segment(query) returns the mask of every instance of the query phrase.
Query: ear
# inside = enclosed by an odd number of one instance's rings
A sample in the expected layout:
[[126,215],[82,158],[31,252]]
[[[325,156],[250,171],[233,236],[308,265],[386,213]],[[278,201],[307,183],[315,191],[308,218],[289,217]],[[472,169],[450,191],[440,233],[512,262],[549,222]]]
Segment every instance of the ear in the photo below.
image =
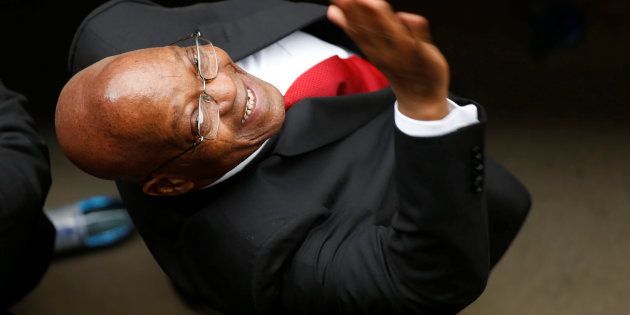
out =
[[146,194],[156,196],[170,196],[182,194],[186,193],[192,190],[196,186],[191,180],[174,177],[167,175],[158,175],[153,177],[143,185],[143,192]]

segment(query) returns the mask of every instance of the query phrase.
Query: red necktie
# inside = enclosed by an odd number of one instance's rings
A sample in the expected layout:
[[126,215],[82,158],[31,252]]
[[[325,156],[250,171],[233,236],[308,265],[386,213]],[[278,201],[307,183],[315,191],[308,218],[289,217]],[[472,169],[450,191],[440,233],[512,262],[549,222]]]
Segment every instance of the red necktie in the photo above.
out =
[[285,103],[285,109],[288,109],[294,104],[304,98],[315,97],[327,97],[375,91],[383,88],[387,86],[388,82],[385,76],[375,67],[367,61],[359,57],[355,56],[345,59],[340,58],[337,56],[332,56],[309,69],[296,79],[296,80],[289,88],[284,97]]

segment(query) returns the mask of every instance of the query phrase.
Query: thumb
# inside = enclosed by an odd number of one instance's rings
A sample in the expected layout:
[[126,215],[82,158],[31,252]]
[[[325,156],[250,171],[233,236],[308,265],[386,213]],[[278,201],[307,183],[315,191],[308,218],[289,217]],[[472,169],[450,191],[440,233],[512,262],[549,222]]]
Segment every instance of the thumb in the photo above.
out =
[[333,4],[332,4],[328,6],[327,14],[327,18],[334,24],[343,29],[347,29],[348,24],[344,12],[337,6]]

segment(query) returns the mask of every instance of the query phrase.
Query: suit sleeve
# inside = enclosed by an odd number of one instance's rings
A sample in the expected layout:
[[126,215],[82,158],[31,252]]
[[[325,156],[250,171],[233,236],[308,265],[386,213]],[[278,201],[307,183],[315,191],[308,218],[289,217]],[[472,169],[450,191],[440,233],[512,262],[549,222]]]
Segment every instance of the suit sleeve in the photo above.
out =
[[389,229],[385,232],[383,254],[389,261],[389,273],[396,279],[395,287],[402,296],[410,301],[413,309],[449,313],[455,313],[476,299],[484,289],[488,275],[489,259],[487,216],[482,185],[483,173],[482,145],[483,125],[472,125],[444,137],[420,139],[407,136],[400,132],[396,133],[396,167],[395,176],[400,202],[400,208]]
[[314,273],[311,277],[294,261],[284,284],[283,305],[296,305],[290,301],[302,294],[321,291],[320,303],[311,307],[333,307],[321,311],[330,313],[361,314],[454,314],[475,300],[485,288],[489,270],[488,230],[483,181],[483,147],[484,123],[481,122],[438,137],[421,138],[409,136],[396,129],[394,137],[395,157],[394,183],[400,201],[390,226],[378,226],[369,220],[362,222],[345,235],[341,242],[326,240],[319,237],[308,239],[302,248],[318,248],[318,253],[308,257],[330,257],[323,261],[316,261]]
[[0,262],[0,310],[13,303],[30,289],[40,278],[47,266],[51,256],[54,238],[54,229],[41,210],[51,182],[49,170],[48,150],[33,128],[33,122],[22,106],[25,98],[5,88],[0,80],[0,251],[2,258]]

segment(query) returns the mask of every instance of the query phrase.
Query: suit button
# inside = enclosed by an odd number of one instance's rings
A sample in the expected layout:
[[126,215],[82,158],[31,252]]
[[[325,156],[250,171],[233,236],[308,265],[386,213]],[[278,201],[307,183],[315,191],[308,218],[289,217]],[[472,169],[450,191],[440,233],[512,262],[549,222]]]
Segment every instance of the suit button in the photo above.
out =
[[473,152],[476,153],[480,153],[481,151],[481,147],[479,146],[474,146],[472,149]]
[[481,161],[483,157],[482,153],[478,152],[473,154],[473,158],[478,161]]
[[483,192],[483,188],[482,186],[478,186],[476,187],[472,190],[476,193],[481,193]]
[[475,163],[474,168],[474,170],[478,171],[482,171],[484,169],[484,165],[480,163]]
[[482,175],[479,175],[475,176],[473,180],[475,184],[479,184],[483,182],[483,177]]

